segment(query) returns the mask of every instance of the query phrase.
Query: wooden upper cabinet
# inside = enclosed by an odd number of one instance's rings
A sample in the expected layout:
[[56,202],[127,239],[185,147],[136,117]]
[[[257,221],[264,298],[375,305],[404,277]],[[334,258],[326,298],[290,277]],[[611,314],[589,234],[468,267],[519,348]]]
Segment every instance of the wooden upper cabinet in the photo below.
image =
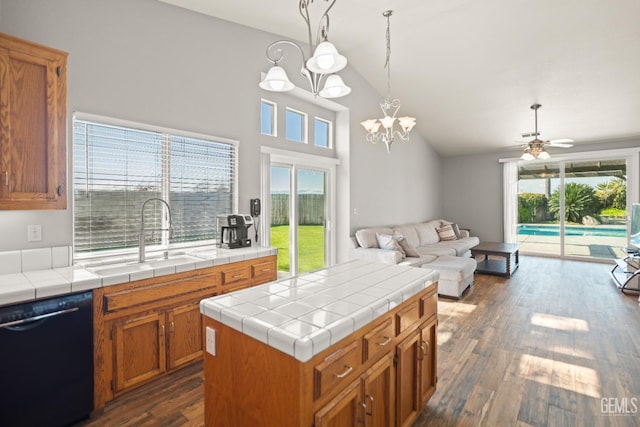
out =
[[67,209],[66,183],[66,67],[67,53],[25,41],[0,33],[0,210]]

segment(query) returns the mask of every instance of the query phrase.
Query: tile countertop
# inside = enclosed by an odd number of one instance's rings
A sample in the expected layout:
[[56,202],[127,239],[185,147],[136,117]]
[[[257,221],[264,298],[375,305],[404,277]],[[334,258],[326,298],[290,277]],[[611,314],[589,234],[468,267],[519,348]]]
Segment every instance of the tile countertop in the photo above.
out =
[[[199,248],[191,254],[188,249],[182,251],[189,256],[177,261],[172,265],[155,267],[149,264],[139,271],[129,272],[120,272],[112,274],[97,274],[93,272],[95,268],[79,265],[30,271],[20,273],[0,274],[0,306],[71,293],[122,283],[154,277],[177,273],[277,254],[277,249],[273,248],[257,247],[230,249],[224,249],[213,247],[207,248]],[[94,264],[93,267],[107,267],[114,264],[118,261],[122,263],[123,259],[110,260]],[[129,260],[129,264],[136,263]]]
[[439,277],[438,272],[428,269],[376,263],[355,260],[291,278],[285,279],[202,300],[200,306],[201,313],[232,328],[305,362],[311,358],[434,283]]

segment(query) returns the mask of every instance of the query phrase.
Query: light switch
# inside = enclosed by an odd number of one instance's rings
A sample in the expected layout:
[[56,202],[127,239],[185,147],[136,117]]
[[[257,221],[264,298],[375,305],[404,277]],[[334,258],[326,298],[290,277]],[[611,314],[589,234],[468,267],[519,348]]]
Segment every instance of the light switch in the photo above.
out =
[[41,241],[42,239],[42,226],[40,225],[28,225],[27,228],[27,240],[28,242],[32,242]]
[[210,327],[206,327],[206,351],[210,354],[214,356],[216,355],[216,341],[215,343],[216,335],[216,331]]

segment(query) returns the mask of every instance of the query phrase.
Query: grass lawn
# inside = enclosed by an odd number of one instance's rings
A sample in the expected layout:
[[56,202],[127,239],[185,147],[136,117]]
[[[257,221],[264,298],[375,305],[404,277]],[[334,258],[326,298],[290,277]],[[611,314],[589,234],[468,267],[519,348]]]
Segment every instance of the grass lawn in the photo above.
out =
[[[299,249],[298,264],[298,269],[299,273],[306,272],[324,267],[324,226],[320,225],[302,225],[298,227],[298,243]],[[290,271],[289,258],[289,225],[271,226],[271,246],[278,248],[278,271]]]

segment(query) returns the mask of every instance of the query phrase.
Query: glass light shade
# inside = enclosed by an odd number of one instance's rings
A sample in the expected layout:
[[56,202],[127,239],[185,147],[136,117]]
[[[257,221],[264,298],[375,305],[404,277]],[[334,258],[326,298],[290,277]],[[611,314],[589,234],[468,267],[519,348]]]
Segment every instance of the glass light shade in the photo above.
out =
[[345,96],[351,92],[351,88],[345,85],[345,84],[339,75],[329,75],[325,83],[324,87],[319,93],[320,96],[326,98],[335,98]]
[[343,69],[347,64],[347,60],[345,56],[340,55],[334,45],[328,41],[322,41],[316,48],[313,56],[307,61],[306,65],[309,70],[315,73],[322,74],[329,74],[337,72]]
[[416,119],[412,117],[404,116],[406,117],[402,117],[398,118],[399,123],[400,125],[407,133],[410,132],[415,125],[416,123]]
[[379,119],[385,129],[389,129],[392,128],[395,121],[396,120],[395,117],[393,117],[385,116],[384,118],[380,119]]
[[365,129],[367,132],[372,133],[376,133],[378,130],[380,126],[380,122],[378,120],[374,119],[371,119],[361,122],[361,124]]
[[545,160],[550,158],[550,157],[549,153],[543,150],[537,155],[538,160],[539,159],[541,159]]
[[529,161],[534,160],[535,158],[532,154],[527,151],[525,151],[525,152],[521,157],[522,160]]
[[284,69],[279,66],[275,65],[270,68],[265,77],[259,84],[259,87],[265,90],[275,92],[284,92],[292,90],[294,88],[294,84],[289,80],[287,75]]

